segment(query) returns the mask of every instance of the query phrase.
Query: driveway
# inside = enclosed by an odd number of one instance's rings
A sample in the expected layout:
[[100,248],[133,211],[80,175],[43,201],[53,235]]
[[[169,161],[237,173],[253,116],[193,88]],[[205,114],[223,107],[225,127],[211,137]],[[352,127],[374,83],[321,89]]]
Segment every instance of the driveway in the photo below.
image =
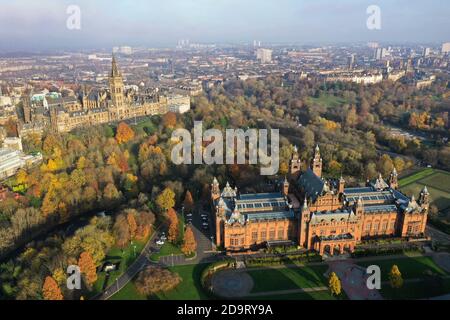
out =
[[329,263],[330,269],[330,273],[331,271],[335,272],[341,281],[342,288],[345,292],[350,300],[381,300],[383,299],[380,293],[375,289],[371,290],[367,288],[366,282],[367,278],[366,270],[365,269],[350,262],[342,260],[343,261],[333,261]]

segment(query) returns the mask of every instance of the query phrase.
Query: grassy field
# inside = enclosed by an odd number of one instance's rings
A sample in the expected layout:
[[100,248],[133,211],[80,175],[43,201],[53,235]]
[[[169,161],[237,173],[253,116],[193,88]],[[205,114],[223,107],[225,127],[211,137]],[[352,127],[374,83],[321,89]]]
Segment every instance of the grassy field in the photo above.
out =
[[168,256],[172,254],[177,255],[182,253],[179,247],[169,242],[165,242],[165,244],[163,245],[158,253],[153,253],[150,257],[151,260],[156,262],[159,261],[159,258],[164,256]]
[[450,293],[450,279],[441,279],[443,280],[432,281],[434,282],[425,281],[409,283],[405,283],[402,288],[398,289],[394,289],[389,286],[385,286],[381,289],[381,293],[384,298],[389,300],[408,299],[423,299],[442,295]]
[[[99,272],[97,280],[93,287],[92,295],[99,293],[106,287],[114,283],[114,282],[120,275],[124,273],[126,269],[130,266],[139,255],[143,249],[148,239],[148,238],[143,241],[135,241],[126,248],[125,249],[121,249],[117,247],[113,247],[106,255],[105,262],[115,263],[113,264],[119,263],[119,268],[116,270],[111,272],[108,278],[105,272]],[[133,246],[136,246],[134,250]]]
[[[388,284],[383,284],[380,292],[385,299],[421,299],[445,294],[450,292],[450,279],[444,278],[443,277],[450,275],[442,269],[433,261],[431,257],[409,257],[385,260],[362,262],[357,264],[364,267],[371,265],[379,265],[382,275],[382,281],[388,281],[388,275],[393,265],[397,265],[401,273],[404,280],[420,279],[420,281],[409,282],[405,281],[404,285],[398,289],[394,289]],[[430,279],[430,275],[437,276]]]
[[312,97],[308,97],[308,102],[313,105],[319,105],[325,107],[334,107],[342,105],[346,103],[346,101],[344,98],[333,96],[335,95],[324,95],[326,94],[322,95],[318,98]]
[[426,273],[430,272],[434,274],[444,276],[448,275],[445,271],[440,268],[432,259],[431,257],[426,257],[422,256],[416,257],[405,257],[403,258],[391,259],[385,260],[371,261],[367,261],[356,263],[361,266],[366,267],[370,265],[377,265],[380,267],[382,276],[382,281],[388,281],[388,275],[393,265],[397,265],[402,275],[403,279],[421,279],[425,277]]
[[322,266],[291,268],[257,270],[249,270],[248,273],[254,280],[254,286],[251,293],[268,291],[287,290],[292,289],[316,287],[327,286],[327,279],[324,275],[328,268],[327,264]]
[[443,213],[442,217],[446,219],[450,209],[450,172],[429,168],[427,168],[399,180],[399,182],[401,191],[410,196],[414,194],[417,197],[425,185],[430,193],[431,203],[437,206],[439,210]]
[[[166,293],[162,293],[149,297],[147,299],[156,300],[195,300],[206,299],[208,298],[203,291],[200,281],[200,277],[203,270],[206,268],[207,264],[199,264],[197,265],[176,266],[168,269],[174,272],[178,273],[182,279],[181,283],[178,287],[171,291]],[[113,300],[146,300],[147,298],[139,294],[133,282],[130,282],[121,290],[110,299]]]

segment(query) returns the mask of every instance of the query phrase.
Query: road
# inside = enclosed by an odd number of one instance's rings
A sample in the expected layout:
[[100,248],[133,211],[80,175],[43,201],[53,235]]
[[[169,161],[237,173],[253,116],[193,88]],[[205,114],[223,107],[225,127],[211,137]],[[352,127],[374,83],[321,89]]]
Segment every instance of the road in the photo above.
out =
[[[192,216],[192,222],[191,226],[197,243],[197,252],[195,258],[188,259],[183,255],[174,255],[162,257],[160,259],[160,264],[167,266],[194,264],[202,262],[213,262],[220,258],[214,251],[213,244],[211,237],[214,229],[212,214],[208,211],[203,209],[200,204],[195,207]],[[208,216],[208,229],[206,230],[202,228],[203,220],[201,214]]]
[[426,226],[426,232],[425,230],[426,235],[431,236],[432,240],[437,241],[444,244],[450,244],[450,235],[447,234],[429,225]]
[[[166,266],[170,266],[194,264],[200,263],[213,262],[221,258],[221,256],[216,254],[213,250],[213,244],[211,238],[211,233],[213,229],[212,214],[205,210],[204,211],[200,205],[195,208],[193,215],[193,220],[192,227],[197,244],[197,253],[194,259],[188,259],[183,255],[174,255],[161,257],[158,265]],[[102,300],[106,300],[115,294],[128,284],[138,273],[148,265],[152,264],[156,264],[148,259],[151,253],[151,252],[159,250],[156,244],[156,235],[159,234],[160,228],[158,228],[152,235],[139,256],[125,272],[111,285],[106,288],[103,293],[93,298],[95,299]],[[207,214],[209,226],[208,230],[201,229],[203,221],[201,215],[202,214]]]
[[122,275],[118,277],[114,283],[105,289],[103,293],[93,298],[99,300],[106,300],[122,289],[128,282],[132,280],[137,273],[138,273],[149,264],[152,263],[147,259],[150,253],[151,247],[154,242],[154,237],[158,234],[159,228],[153,233],[139,256],[127,269]]

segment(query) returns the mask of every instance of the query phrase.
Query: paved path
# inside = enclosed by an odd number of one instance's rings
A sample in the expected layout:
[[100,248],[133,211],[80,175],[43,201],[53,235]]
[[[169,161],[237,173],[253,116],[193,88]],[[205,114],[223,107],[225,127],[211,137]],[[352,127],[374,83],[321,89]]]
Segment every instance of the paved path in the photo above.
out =
[[443,232],[429,225],[426,226],[426,232],[425,230],[426,235],[431,236],[432,240],[434,240],[444,244],[450,244],[450,235]]
[[281,295],[288,294],[305,293],[312,292],[329,291],[328,287],[311,287],[309,288],[305,288],[293,289],[285,290],[269,291],[253,293],[249,294],[244,297],[248,298],[262,296],[268,296]]
[[350,300],[381,300],[383,299],[380,293],[376,289],[372,290],[368,289],[366,283],[368,276],[365,269],[354,264],[348,261],[333,261],[329,263],[330,269],[328,273],[335,272],[341,281],[342,288],[345,292]]

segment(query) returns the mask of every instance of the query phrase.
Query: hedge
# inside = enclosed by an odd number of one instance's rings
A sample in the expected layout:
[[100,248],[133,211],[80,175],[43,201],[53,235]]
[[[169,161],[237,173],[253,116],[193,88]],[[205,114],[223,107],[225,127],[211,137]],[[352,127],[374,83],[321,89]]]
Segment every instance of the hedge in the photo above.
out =
[[417,246],[407,246],[409,247],[397,248],[384,248],[362,249],[357,249],[352,253],[352,257],[356,258],[360,257],[373,256],[384,255],[388,255],[403,254],[413,252],[422,252],[422,251],[421,247]]
[[291,255],[271,257],[251,258],[245,260],[247,267],[267,266],[293,264],[299,263],[316,262],[321,262],[322,258],[319,254],[315,253],[306,253]]

